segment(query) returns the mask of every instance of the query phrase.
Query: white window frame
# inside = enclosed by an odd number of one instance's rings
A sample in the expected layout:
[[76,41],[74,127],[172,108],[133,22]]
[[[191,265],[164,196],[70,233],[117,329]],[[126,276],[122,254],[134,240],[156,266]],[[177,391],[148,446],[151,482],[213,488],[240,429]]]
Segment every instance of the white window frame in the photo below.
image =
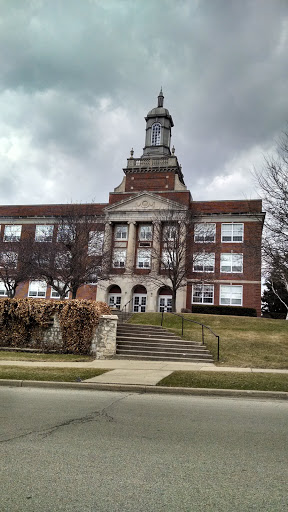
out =
[[[242,243],[244,240],[244,223],[239,223],[233,222],[235,223],[222,223],[221,226],[221,242],[224,243]],[[241,240],[237,240],[234,238],[240,238],[239,233],[237,236],[237,229],[241,227],[239,226],[242,226],[241,231]],[[231,227],[231,234],[229,235],[227,230],[225,235],[225,227],[227,226]],[[225,240],[224,239],[224,238],[230,238]]]
[[73,242],[75,238],[75,234],[76,226],[75,226],[68,224],[58,224],[57,235],[56,241],[59,242],[66,243],[67,241],[72,242]]
[[176,224],[166,224],[163,226],[163,230],[162,237],[164,242],[177,240],[179,233],[179,226]]
[[[12,268],[16,269],[17,268],[18,260],[18,252],[14,251],[8,251],[0,253],[0,268]],[[2,264],[3,261],[3,266]],[[13,262],[13,267],[12,265]]]
[[89,232],[88,251],[88,255],[91,256],[101,256],[103,253],[104,235],[104,231],[99,231],[95,230]]
[[53,236],[54,225],[36,225],[35,232],[35,241],[38,242],[52,242]]
[[[60,299],[60,295],[59,294],[55,289],[51,287],[50,298],[53,299]],[[65,295],[65,299],[69,299],[69,295],[70,291],[68,289]]]
[[151,250],[147,249],[138,249],[137,254],[137,268],[151,269]]
[[208,272],[213,273],[215,270],[215,253],[201,252],[203,253],[197,253],[194,258],[195,258],[193,262],[193,271],[196,272]]
[[126,249],[120,248],[122,249],[119,248],[115,249],[114,248],[113,255],[113,261],[112,259],[113,268],[125,268],[126,263],[127,251]]
[[215,242],[216,234],[216,224],[214,223],[196,223],[194,227],[194,241],[198,243],[213,243]]
[[151,146],[157,146],[161,145],[161,128],[162,128],[160,123],[156,122],[157,123],[153,123],[151,133]]
[[5,225],[4,232],[4,236],[3,241],[6,242],[17,242],[21,240],[22,225]]
[[115,225],[115,229],[114,238],[116,240],[128,240],[128,225],[122,224],[117,224],[119,225]]
[[46,298],[47,290],[47,283],[44,281],[38,281],[34,280],[36,281],[29,281],[28,296],[28,297],[35,298]]
[[173,267],[176,263],[176,251],[164,249],[162,251],[161,264],[161,268],[165,270],[172,269],[173,269]]
[[1,279],[0,282],[0,297],[5,297],[9,296],[7,294],[7,290],[6,290],[4,282]]
[[139,232],[139,240],[142,241],[151,241],[152,239],[152,225],[140,225]]
[[[211,284],[197,283],[199,284],[194,284],[192,290],[192,304],[214,304],[214,286],[215,285]],[[199,300],[195,300],[198,299],[199,297]],[[212,291],[212,296],[211,294]]]
[[[242,306],[243,304],[243,286],[241,285],[220,285],[220,305]],[[238,298],[234,298],[237,296],[237,290],[238,292]]]
[[[241,253],[221,253],[220,262],[220,272],[223,273],[243,273],[243,254]],[[239,270],[238,271],[238,267],[240,267],[240,262],[241,264],[241,269]],[[224,267],[226,267],[227,268],[225,270]]]

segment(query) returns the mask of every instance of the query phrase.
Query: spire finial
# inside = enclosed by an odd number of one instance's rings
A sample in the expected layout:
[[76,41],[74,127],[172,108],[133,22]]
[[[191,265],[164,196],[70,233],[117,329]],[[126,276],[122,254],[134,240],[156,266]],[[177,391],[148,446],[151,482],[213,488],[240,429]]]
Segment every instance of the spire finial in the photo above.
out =
[[161,88],[160,92],[158,96],[158,107],[163,107],[164,101],[164,96],[162,90],[162,85]]

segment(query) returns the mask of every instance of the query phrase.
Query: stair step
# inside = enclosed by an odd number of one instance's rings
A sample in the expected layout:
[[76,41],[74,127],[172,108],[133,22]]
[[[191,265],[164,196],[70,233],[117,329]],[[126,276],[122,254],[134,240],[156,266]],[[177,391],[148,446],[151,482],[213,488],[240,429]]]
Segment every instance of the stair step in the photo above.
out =
[[119,336],[118,334],[117,338],[117,342],[123,341],[141,343],[154,343],[173,344],[177,345],[180,344],[188,346],[204,346],[200,343],[195,341],[185,341],[181,339],[161,338],[150,338],[135,336],[128,337],[126,336]]
[[176,335],[172,333],[163,331],[164,332],[155,331],[135,330],[131,331],[126,328],[120,329],[118,327],[117,332],[118,335],[122,335],[133,336],[141,334],[145,335],[145,337],[149,337],[153,336],[158,337],[163,337],[163,336],[171,338],[180,339],[179,336]]
[[146,355],[142,355],[144,354],[139,355],[125,354],[116,354],[116,358],[119,359],[145,360],[163,361],[188,362],[196,363],[209,364],[213,364],[213,360],[212,359],[210,360],[201,358],[173,357],[169,357],[161,355],[162,356]]
[[174,352],[196,353],[203,354],[210,354],[208,350],[204,348],[200,348],[180,346],[175,346],[171,345],[167,346],[163,345],[159,345],[137,344],[125,343],[125,342],[117,345],[117,350],[135,350],[148,351]]
[[120,354],[128,354],[128,353],[136,355],[140,354],[156,356],[158,355],[171,357],[173,354],[173,356],[186,357],[186,356],[193,357],[194,355],[198,357],[202,357],[205,359],[210,359],[213,357],[208,353],[204,353],[180,351],[163,351],[156,350],[152,352],[146,351],[140,348],[136,349],[118,349],[117,347],[116,354],[122,353]]

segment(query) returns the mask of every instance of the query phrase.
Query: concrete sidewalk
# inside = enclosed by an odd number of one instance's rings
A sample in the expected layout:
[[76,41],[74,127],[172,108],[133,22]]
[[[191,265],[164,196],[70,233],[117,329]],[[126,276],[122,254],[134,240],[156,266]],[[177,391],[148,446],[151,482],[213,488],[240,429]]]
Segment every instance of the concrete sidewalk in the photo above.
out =
[[153,386],[165,377],[177,370],[188,371],[228,372],[247,373],[267,373],[288,374],[288,370],[245,368],[216,366],[210,363],[195,363],[187,362],[126,360],[113,359],[109,360],[95,360],[87,362],[50,362],[11,360],[0,360],[0,366],[34,367],[43,368],[77,368],[104,369],[111,370],[106,373],[99,376],[88,379],[84,382],[90,382],[110,384],[144,385]]

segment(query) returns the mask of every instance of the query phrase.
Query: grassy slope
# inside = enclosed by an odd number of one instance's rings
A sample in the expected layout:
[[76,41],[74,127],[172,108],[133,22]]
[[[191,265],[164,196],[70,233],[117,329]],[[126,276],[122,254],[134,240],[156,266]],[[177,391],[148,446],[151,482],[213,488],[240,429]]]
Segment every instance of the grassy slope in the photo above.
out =
[[[229,316],[212,315],[184,314],[185,318],[201,322],[210,327],[216,334],[220,336],[220,358],[219,365],[246,367],[263,368],[288,369],[288,322],[284,320],[273,320],[269,319]],[[134,314],[130,321],[132,323],[160,325],[161,319],[161,314],[157,313],[144,313],[140,314]],[[196,324],[192,324],[188,322],[184,322],[184,339],[201,341],[201,327]],[[181,335],[181,319],[170,314],[165,314],[163,327],[173,330],[176,334]],[[205,343],[213,355],[216,363],[216,339],[207,330],[207,336],[205,332]]]
[[94,359],[92,356],[86,355],[62,354],[57,354],[55,353],[51,354],[35,353],[10,351],[0,350],[0,360],[10,360],[39,361],[62,362],[88,362]]
[[41,368],[27,367],[1,366],[0,369],[0,379],[25,380],[47,381],[74,382],[79,379],[84,380],[100,375],[108,371],[108,370],[99,369],[65,368]]

